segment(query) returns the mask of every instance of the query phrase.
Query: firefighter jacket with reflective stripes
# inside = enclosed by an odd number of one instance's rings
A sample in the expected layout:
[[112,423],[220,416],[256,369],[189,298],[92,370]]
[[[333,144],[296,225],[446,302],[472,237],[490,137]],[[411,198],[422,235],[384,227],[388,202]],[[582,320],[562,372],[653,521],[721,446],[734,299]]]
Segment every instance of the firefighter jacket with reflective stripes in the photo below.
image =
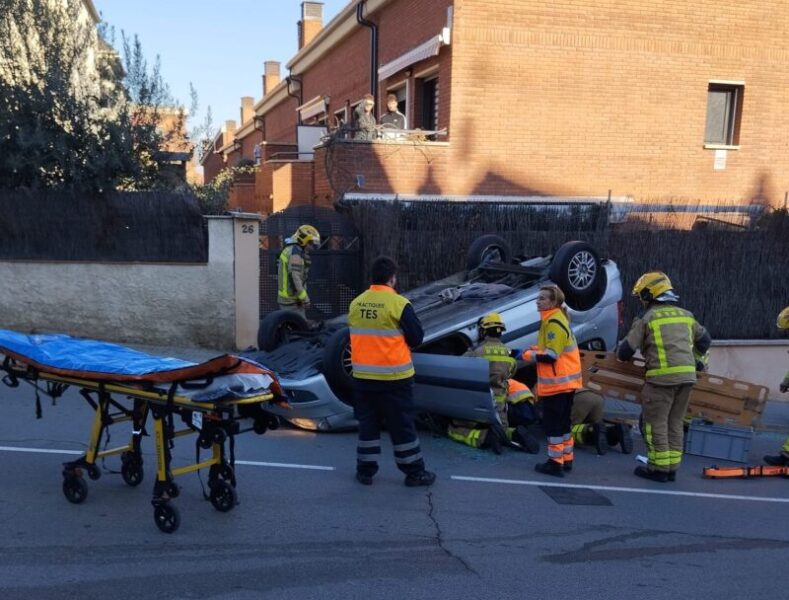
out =
[[696,321],[692,313],[671,303],[652,303],[642,315],[636,318],[618,353],[619,358],[628,360],[636,349],[640,349],[646,364],[646,378],[648,382],[657,385],[670,386],[696,382],[696,359],[694,355],[694,348],[701,356],[709,349],[710,337],[705,328]]
[[353,300],[349,306],[348,322],[350,329],[351,355],[353,377],[359,379],[385,381],[399,380],[414,377],[414,371],[410,350],[400,323],[404,309],[410,305],[409,301],[386,285],[372,285],[369,289]]
[[511,404],[516,404],[527,401],[533,404],[535,400],[534,396],[530,389],[523,383],[514,379],[510,379],[509,382],[508,389],[507,402]]
[[478,346],[467,351],[463,356],[472,356],[486,359],[489,363],[489,379],[494,398],[498,402],[502,403],[507,400],[509,380],[516,370],[516,360],[510,356],[510,349],[497,338],[487,337]]
[[567,317],[561,309],[555,308],[547,311],[541,311],[541,320],[536,349],[524,351],[524,360],[528,352],[532,354],[536,361],[537,379],[537,395],[542,399],[549,396],[579,389],[582,385],[581,364],[579,351]]
[[287,244],[278,257],[278,303],[283,304],[298,304],[309,300],[306,287],[310,264],[310,258],[303,248],[297,244]]

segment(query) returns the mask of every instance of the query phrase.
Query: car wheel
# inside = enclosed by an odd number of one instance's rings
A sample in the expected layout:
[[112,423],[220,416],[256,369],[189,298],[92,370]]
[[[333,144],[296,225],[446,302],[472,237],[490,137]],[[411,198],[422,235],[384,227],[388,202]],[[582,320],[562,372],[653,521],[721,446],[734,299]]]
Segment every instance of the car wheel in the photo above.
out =
[[506,264],[511,261],[512,255],[509,244],[502,238],[496,235],[490,234],[479,236],[474,240],[469,247],[467,255],[467,270],[471,271],[486,263],[502,263]]
[[324,346],[323,361],[323,373],[329,385],[343,402],[350,404],[349,400],[352,396],[353,385],[349,328],[343,327],[331,335]]
[[287,342],[294,332],[308,331],[309,327],[308,322],[297,313],[285,310],[278,310],[270,313],[260,321],[258,335],[258,348],[262,351],[271,352],[281,345]]
[[571,241],[562,245],[554,255],[549,271],[549,278],[561,288],[564,293],[567,305],[574,310],[587,310],[591,308],[602,298],[607,282],[606,273],[597,252],[591,244],[579,241]]

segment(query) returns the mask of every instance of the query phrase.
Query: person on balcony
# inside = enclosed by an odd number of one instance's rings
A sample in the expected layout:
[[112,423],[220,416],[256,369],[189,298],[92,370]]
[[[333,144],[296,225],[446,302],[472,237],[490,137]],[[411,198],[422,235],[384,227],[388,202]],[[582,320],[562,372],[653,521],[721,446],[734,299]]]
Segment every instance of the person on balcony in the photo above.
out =
[[375,104],[375,100],[372,94],[366,94],[363,98],[361,103],[357,107],[354,112],[354,125],[355,133],[354,140],[371,141],[377,138],[377,133],[376,120],[373,111]]
[[403,136],[402,130],[407,129],[407,121],[405,115],[398,110],[398,101],[396,95],[390,93],[387,97],[387,112],[381,117],[380,121],[383,131],[383,136],[388,139],[401,139]]

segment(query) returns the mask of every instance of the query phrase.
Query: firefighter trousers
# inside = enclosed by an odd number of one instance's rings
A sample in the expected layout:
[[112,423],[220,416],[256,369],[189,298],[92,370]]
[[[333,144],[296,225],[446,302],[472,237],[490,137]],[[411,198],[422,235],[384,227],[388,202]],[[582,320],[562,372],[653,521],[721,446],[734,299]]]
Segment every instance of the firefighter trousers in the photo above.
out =
[[660,386],[645,382],[642,392],[642,408],[644,427],[644,440],[647,447],[648,469],[652,471],[674,472],[678,470],[681,462],[684,446],[684,418],[687,412],[692,387],[692,383],[669,386]]

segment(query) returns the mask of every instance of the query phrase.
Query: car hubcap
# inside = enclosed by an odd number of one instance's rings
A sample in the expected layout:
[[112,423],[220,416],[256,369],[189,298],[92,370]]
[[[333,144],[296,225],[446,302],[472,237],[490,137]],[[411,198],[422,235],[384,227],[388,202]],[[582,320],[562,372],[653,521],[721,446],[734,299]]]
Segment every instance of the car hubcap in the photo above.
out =
[[503,258],[502,253],[500,248],[496,246],[490,246],[483,251],[481,259],[482,264],[489,263],[499,263],[503,262]]
[[579,290],[583,290],[587,288],[591,285],[595,278],[597,270],[597,265],[594,257],[589,251],[581,251],[574,255],[570,261],[568,268],[568,280],[573,287]]

